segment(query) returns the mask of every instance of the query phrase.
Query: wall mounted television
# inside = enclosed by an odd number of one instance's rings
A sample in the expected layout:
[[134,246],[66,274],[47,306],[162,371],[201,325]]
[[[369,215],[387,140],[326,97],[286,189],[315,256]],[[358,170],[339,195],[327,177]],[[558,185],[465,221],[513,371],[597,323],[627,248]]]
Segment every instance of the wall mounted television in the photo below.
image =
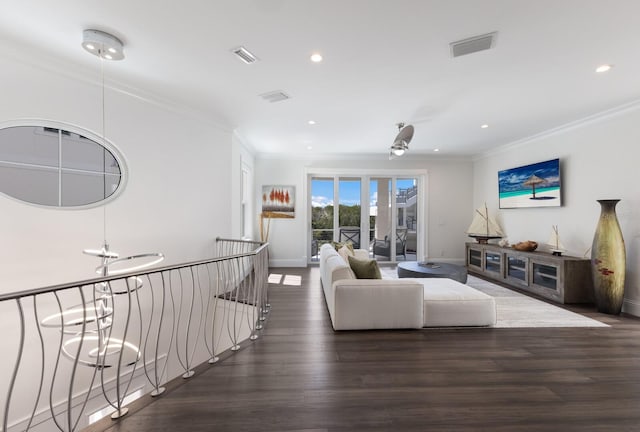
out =
[[539,207],[561,207],[561,192],[560,159],[550,160],[504,170],[498,172],[499,196],[499,205],[500,209]]

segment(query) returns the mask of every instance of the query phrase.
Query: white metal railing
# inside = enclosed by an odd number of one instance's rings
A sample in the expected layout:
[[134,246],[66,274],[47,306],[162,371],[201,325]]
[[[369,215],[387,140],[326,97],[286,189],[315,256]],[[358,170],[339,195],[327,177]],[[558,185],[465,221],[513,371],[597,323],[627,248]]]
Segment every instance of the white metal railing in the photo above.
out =
[[216,363],[222,351],[239,349],[243,340],[257,338],[270,307],[268,300],[268,258],[267,243],[217,238],[217,258],[113,276],[104,277],[15,293],[0,295],[0,327],[3,354],[0,358],[0,402],[2,431],[76,431],[88,425],[90,414],[110,409],[114,419],[127,413],[125,398],[134,393],[157,396],[163,393],[165,383],[177,377],[190,378],[194,373],[194,367],[205,362]]

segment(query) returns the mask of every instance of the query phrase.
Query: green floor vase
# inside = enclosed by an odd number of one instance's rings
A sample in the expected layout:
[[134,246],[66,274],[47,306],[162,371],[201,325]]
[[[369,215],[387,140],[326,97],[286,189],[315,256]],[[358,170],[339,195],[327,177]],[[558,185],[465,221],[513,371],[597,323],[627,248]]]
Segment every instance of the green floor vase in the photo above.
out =
[[596,306],[599,312],[616,315],[620,313],[623,305],[625,280],[626,260],[625,244],[615,211],[616,204],[621,200],[615,199],[613,200],[598,200],[601,206],[601,212],[592,244],[591,259],[592,276],[594,284]]

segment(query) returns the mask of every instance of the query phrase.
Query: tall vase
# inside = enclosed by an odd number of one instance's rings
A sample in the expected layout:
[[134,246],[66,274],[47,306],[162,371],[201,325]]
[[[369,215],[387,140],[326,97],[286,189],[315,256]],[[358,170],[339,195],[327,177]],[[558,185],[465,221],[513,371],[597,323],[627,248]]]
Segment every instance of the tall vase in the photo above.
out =
[[623,302],[626,265],[626,255],[624,241],[615,211],[616,204],[621,200],[614,199],[612,200],[598,200],[601,206],[601,212],[592,244],[591,259],[591,271],[594,284],[596,306],[599,312],[618,315],[621,311]]

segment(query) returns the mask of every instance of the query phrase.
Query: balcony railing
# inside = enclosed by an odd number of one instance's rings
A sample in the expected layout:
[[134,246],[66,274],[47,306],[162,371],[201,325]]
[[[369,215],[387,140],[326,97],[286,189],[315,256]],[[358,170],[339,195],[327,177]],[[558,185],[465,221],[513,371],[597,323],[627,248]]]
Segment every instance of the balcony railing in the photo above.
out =
[[216,243],[218,258],[59,285],[16,293],[0,295],[0,327],[3,354],[0,358],[0,402],[2,431],[74,431],[82,429],[95,419],[111,411],[114,419],[127,413],[126,405],[132,395],[161,395],[167,382],[177,377],[190,378],[198,364],[218,362],[220,352],[239,349],[243,340],[256,340],[270,307],[268,301],[268,260],[267,243],[217,238]]

